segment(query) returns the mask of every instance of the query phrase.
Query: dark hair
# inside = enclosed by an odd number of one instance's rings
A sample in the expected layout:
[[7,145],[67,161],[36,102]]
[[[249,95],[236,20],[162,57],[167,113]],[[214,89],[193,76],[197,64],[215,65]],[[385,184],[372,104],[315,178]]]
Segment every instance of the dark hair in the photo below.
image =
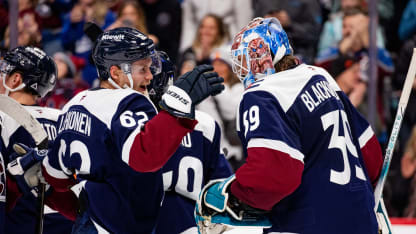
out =
[[299,64],[299,60],[296,56],[292,55],[285,55],[281,60],[274,65],[276,72],[278,72],[290,69],[294,67]]
[[350,16],[359,15],[357,14],[362,14],[366,16],[368,16],[367,12],[360,7],[355,7],[353,8],[349,8],[344,10],[343,13],[343,18]]

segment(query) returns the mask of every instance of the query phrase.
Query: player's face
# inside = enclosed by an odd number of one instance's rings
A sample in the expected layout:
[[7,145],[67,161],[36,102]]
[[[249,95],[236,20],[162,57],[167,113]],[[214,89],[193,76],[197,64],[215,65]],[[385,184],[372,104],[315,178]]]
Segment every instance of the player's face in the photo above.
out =
[[[150,84],[150,83],[153,78],[150,67],[151,67],[152,63],[152,59],[150,58],[145,58],[147,59],[143,59],[133,62],[131,65],[131,73],[133,81],[133,89],[137,91],[146,95],[147,95],[147,90],[146,86]],[[125,82],[128,82],[127,78],[126,78]]]

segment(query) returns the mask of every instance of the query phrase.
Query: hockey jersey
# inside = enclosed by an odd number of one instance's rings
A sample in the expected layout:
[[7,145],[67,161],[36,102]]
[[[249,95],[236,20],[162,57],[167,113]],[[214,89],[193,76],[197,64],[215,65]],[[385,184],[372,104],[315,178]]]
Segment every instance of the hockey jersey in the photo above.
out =
[[232,174],[231,169],[227,161],[220,148],[220,142],[221,132],[219,126],[212,117],[203,112],[196,111],[196,119],[198,122],[193,132],[187,134],[183,139],[181,145],[175,153],[169,160],[163,168],[163,181],[165,194],[155,234],[198,233],[194,216],[195,202],[203,186],[211,180],[226,178]]
[[[36,224],[38,213],[38,200],[31,194],[26,194],[19,198],[11,211],[8,212],[6,216],[5,233],[12,233],[17,234],[22,233],[35,233]],[[1,112],[0,116],[2,125],[1,131],[2,155],[5,156],[6,166],[9,160],[8,156],[14,152],[13,148],[13,144],[18,143],[22,143],[28,146],[34,147],[35,143],[33,139],[26,130],[10,117]],[[51,146],[56,136],[56,122],[60,113],[60,110],[49,108],[34,106],[24,106],[27,111],[40,122],[48,136],[49,146]],[[45,204],[44,229],[44,233],[71,233],[72,222],[47,206]]]
[[247,163],[236,172],[236,180],[231,187],[232,193],[243,201],[255,207],[270,210],[270,216],[273,226],[264,232],[283,232],[309,234],[334,233],[341,234],[366,234],[377,233],[377,223],[374,212],[374,200],[372,184],[379,174],[382,159],[380,147],[369,124],[355,109],[333,79],[324,69],[303,64],[294,68],[268,76],[256,82],[246,90],[239,106],[239,113],[237,125],[240,137],[247,151]]
[[159,113],[155,118],[156,108],[146,96],[132,90],[120,89],[96,89],[81,92],[68,102],[63,109],[64,114],[59,117],[57,138],[47,159],[42,162],[46,180],[57,189],[65,190],[75,175],[77,183],[73,190],[79,195],[81,206],[88,215],[97,230],[104,233],[152,233],[164,194],[161,167],[176,150],[183,136],[192,130],[197,121],[193,121],[185,127],[178,124],[178,120],[165,112]]

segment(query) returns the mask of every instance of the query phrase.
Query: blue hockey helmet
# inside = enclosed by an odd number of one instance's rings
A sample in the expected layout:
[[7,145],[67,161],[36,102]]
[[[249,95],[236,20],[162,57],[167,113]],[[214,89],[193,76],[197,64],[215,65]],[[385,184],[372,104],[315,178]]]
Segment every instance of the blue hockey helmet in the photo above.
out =
[[280,23],[276,18],[272,17],[273,18],[255,18],[234,37],[231,52],[233,67],[233,71],[240,79],[244,84],[246,88],[258,78],[275,73],[274,65],[286,55],[292,54],[293,52],[286,33],[283,29]]
[[129,79],[130,87],[122,87],[125,88],[133,88],[133,81],[131,75],[131,64],[142,59],[151,58],[152,60],[151,70],[153,75],[157,74],[161,72],[161,64],[160,59],[155,49],[154,42],[144,34],[136,29],[125,27],[120,27],[105,32],[100,35],[95,42],[92,52],[92,58],[97,68],[100,80],[109,80],[111,84],[117,88],[121,88],[112,79],[110,73],[110,69],[112,66],[116,66],[120,67]]
[[[23,88],[38,96],[43,97],[55,87],[57,76],[57,70],[56,65],[52,58],[47,55],[44,51],[36,47],[29,46],[25,47],[20,46],[6,53],[3,59],[0,63],[0,71],[2,75],[3,85],[6,89],[7,93],[19,90]],[[22,74],[22,83],[20,86],[13,89],[7,86],[5,82],[5,76],[15,72]]]
[[154,104],[158,107],[158,104],[163,94],[167,89],[169,86],[173,84],[173,80],[175,76],[175,72],[176,68],[174,64],[170,59],[167,54],[163,51],[157,51],[158,54],[160,58],[162,66],[162,71],[158,74],[154,74],[153,78],[147,88],[149,95],[150,98]]

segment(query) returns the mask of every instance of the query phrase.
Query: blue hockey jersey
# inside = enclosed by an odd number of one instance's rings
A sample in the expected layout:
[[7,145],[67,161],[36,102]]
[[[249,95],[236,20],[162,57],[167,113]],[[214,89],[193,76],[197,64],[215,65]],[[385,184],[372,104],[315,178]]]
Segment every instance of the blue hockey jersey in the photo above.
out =
[[194,125],[182,127],[178,123],[178,119],[162,111],[156,116],[156,108],[146,96],[132,90],[122,89],[98,89],[84,91],[78,94],[63,108],[64,114],[59,117],[57,138],[47,159],[43,160],[43,166],[46,173],[45,177],[55,188],[65,190],[71,183],[71,179],[75,176],[78,184],[72,189],[80,196],[81,203],[97,230],[101,232],[120,233],[151,233],[155,225],[164,193],[161,167],[175,151],[184,135],[192,130]]
[[377,167],[381,165],[381,152],[373,132],[368,123],[355,109],[330,75],[321,68],[302,64],[294,68],[268,76],[256,82],[246,90],[240,103],[237,124],[240,137],[247,150],[247,163],[236,172],[236,180],[231,187],[232,193],[243,201],[255,207],[270,210],[270,215],[273,226],[265,232],[283,232],[309,234],[335,233],[340,234],[377,234],[377,223],[374,212],[374,198],[371,183],[379,172],[368,164],[369,158],[376,157]]
[[163,168],[163,181],[165,194],[155,234],[196,233],[198,233],[194,216],[195,202],[203,186],[211,180],[225,178],[231,175],[232,171],[227,161],[220,148],[220,142],[221,132],[219,126],[214,119],[204,112],[196,111],[196,119],[198,122],[193,132],[187,134],[183,139],[181,145],[175,153],[169,160]]
[[[26,194],[19,198],[11,211],[7,213],[5,228],[5,233],[21,234],[25,233],[35,233],[36,224],[38,213],[38,200],[31,194]],[[2,120],[2,130],[1,139],[3,147],[1,151],[7,163],[9,159],[8,156],[14,152],[13,148],[13,144],[18,143],[22,143],[28,146],[34,147],[35,143],[33,139],[25,129],[7,115],[3,115],[0,117]],[[49,108],[34,106],[25,106],[25,109],[40,122],[48,136],[49,144],[51,146],[56,136],[56,122],[60,113],[60,110]],[[71,233],[72,222],[47,206],[45,204],[44,229],[44,233],[63,233],[61,234]]]

